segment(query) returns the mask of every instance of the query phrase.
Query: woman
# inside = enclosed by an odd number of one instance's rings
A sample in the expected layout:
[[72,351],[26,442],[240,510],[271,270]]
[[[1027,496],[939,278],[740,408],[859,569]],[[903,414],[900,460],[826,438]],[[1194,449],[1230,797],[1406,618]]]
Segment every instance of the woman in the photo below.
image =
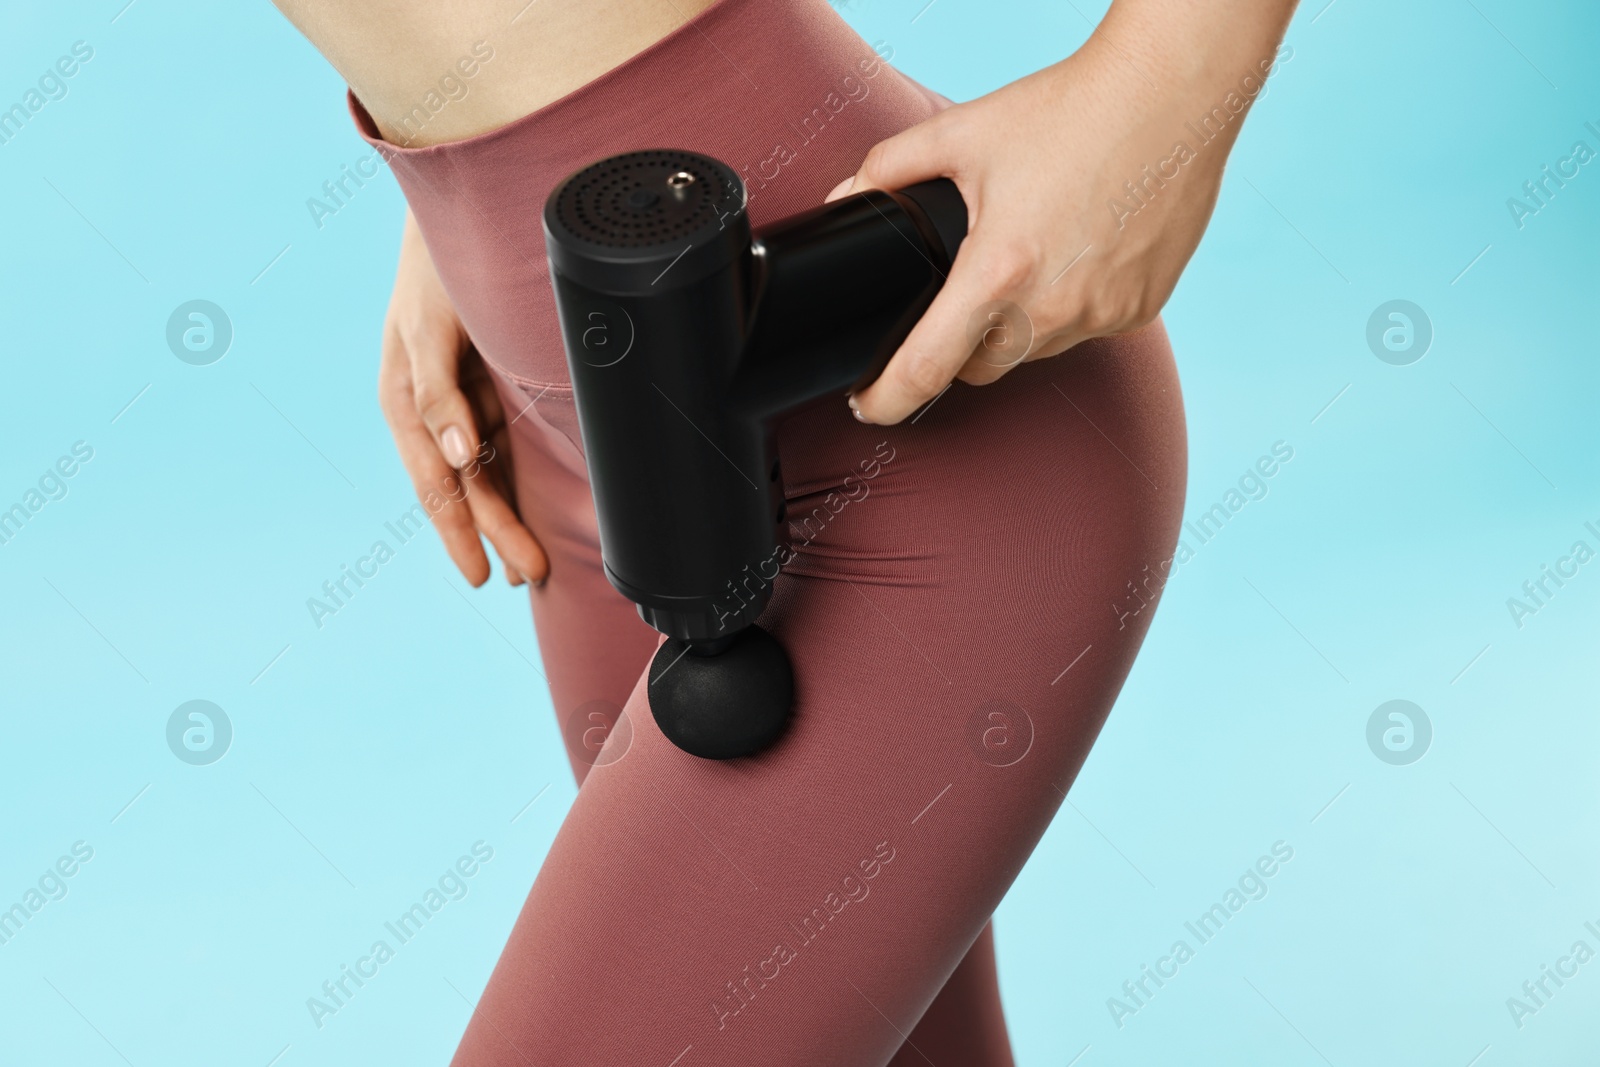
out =
[[[1066,795],[1132,663],[1173,555],[1187,463],[1179,383],[1158,314],[1205,228],[1243,113],[1271,70],[1294,0],[1119,0],[1073,56],[969,103],[954,104],[896,71],[822,0],[542,0],[309,4],[278,3],[347,80],[358,129],[388,160],[410,204],[379,370],[381,402],[420,496],[460,474],[469,491],[433,516],[451,557],[474,586],[488,579],[487,537],[513,584],[528,582],[538,638],[574,772],[583,782],[455,1055],[456,1065],[1000,1065],[1012,1062],[999,1002],[989,918]],[[754,758],[718,763],[688,756],[661,737],[644,702],[643,672],[660,638],[605,581],[538,219],[547,192],[571,171],[614,152],[680,147],[722,159],[743,175],[756,227],[831,198],[948,175],[969,204],[969,234],[941,292],[877,381],[854,397],[827,398],[784,419],[777,435],[798,557],[780,575],[763,621],[795,661],[796,721],[780,744]]]

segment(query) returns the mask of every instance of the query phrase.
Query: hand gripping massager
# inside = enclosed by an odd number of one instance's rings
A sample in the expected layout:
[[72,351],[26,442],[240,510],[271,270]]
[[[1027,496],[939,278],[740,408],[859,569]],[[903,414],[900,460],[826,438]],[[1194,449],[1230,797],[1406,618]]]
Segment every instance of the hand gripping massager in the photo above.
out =
[[557,186],[544,204],[543,221],[551,274],[595,506],[606,577],[666,638],[649,667],[648,696],[655,721],[674,745],[698,757],[724,759],[755,754],[780,738],[790,719],[794,682],[788,658],[776,639],[754,623],[768,602],[786,543],[785,501],[772,424],[809,401],[867,386],[874,379],[938,292],[967,230],[967,209],[953,182],[940,178],[893,192],[873,190],[797,214],[752,233],[742,179],[719,160],[683,150],[649,150],[616,155],[581,169]]

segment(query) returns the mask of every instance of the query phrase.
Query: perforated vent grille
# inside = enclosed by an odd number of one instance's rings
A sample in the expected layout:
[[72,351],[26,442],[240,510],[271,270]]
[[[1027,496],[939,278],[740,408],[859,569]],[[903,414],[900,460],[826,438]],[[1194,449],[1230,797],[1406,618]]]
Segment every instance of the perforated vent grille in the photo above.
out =
[[722,170],[700,156],[676,151],[643,151],[612,157],[577,174],[562,191],[557,206],[557,218],[573,236],[603,246],[618,248],[646,248],[682,240],[738,205],[737,193]]

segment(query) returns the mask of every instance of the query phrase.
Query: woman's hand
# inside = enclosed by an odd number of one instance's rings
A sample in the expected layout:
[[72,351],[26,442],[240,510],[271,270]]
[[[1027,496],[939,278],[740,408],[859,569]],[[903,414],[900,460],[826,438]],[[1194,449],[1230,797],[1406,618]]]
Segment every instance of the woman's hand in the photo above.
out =
[[505,417],[488,372],[466,334],[442,286],[415,221],[408,210],[395,283],[384,326],[379,381],[379,401],[413,486],[460,572],[473,586],[481,586],[491,571],[479,535],[493,544],[511,584],[542,583],[548,572],[547,556],[529,529],[521,523],[512,505],[509,435]]
[[1199,242],[1215,204],[1225,160],[1250,103],[1262,88],[1293,3],[1288,0],[1230,0],[1198,6],[1187,0],[1120,0],[1084,46],[1070,58],[968,103],[958,104],[872,147],[858,173],[831,191],[828,201],[869,188],[895,189],[940,175],[953,179],[969,207],[969,230],[941,291],[875,382],[849,399],[860,420],[883,424],[898,423],[958,378],[973,385],[994,381],[1018,363],[1055,355],[1087,339],[1132,330],[1155,319]]

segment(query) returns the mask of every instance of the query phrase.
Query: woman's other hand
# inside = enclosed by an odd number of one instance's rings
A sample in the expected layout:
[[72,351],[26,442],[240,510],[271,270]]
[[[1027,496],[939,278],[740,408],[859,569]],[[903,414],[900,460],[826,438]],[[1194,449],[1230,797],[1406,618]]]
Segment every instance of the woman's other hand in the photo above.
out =
[[490,575],[490,565],[479,535],[493,544],[510,584],[541,583],[548,573],[547,555],[512,507],[509,435],[505,416],[486,367],[470,342],[444,290],[415,221],[408,210],[395,283],[384,326],[379,377],[380,404],[413,485],[455,565],[472,585],[481,586]]
[[1292,51],[1278,46],[1294,5],[1292,0],[1229,0],[1197,5],[1188,0],[1118,0],[1082,48],[1069,58],[977,99],[956,105],[872,147],[859,171],[829,193],[828,201],[869,188],[895,189],[941,175],[953,179],[968,204],[969,230],[941,291],[875,382],[850,399],[858,418],[874,423],[895,424],[938,395],[955,377],[974,385],[993,381],[1021,362],[1052,356],[1090,338],[1133,330],[1155,319],[1201,239],[1215,204],[1228,150],[1267,77]]

